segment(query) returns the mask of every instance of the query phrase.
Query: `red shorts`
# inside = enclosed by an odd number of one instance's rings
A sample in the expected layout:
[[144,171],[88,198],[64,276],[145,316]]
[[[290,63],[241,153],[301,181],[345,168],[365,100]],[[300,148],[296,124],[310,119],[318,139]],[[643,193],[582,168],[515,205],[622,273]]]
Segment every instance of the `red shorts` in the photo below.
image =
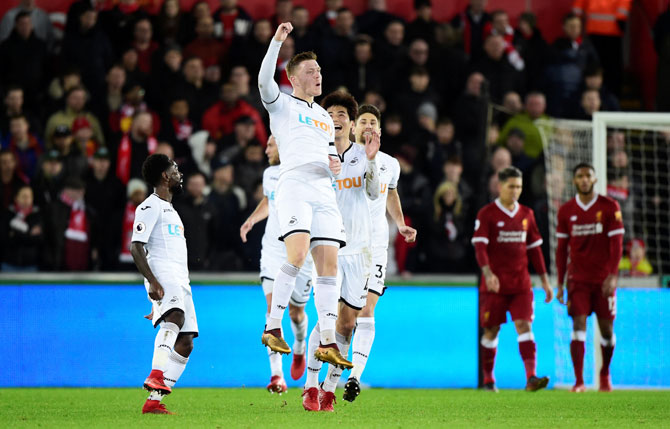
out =
[[572,281],[568,283],[568,314],[571,316],[589,316],[593,311],[599,319],[614,320],[616,315],[616,290],[612,296],[604,297],[602,293],[602,284],[576,282]]
[[480,292],[480,323],[482,327],[488,328],[500,325],[506,323],[507,319],[506,314],[509,310],[513,321],[518,320],[523,320],[532,321],[534,317],[534,310],[533,293],[530,288],[525,292],[514,294],[502,294],[486,292]]

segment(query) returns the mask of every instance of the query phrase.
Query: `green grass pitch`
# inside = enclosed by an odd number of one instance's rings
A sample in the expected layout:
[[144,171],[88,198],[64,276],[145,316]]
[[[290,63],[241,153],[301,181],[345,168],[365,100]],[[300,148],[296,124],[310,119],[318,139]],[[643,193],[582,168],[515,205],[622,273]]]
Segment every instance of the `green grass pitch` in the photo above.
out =
[[577,394],[556,390],[528,393],[521,391],[503,390],[498,394],[472,390],[420,390],[374,389],[364,390],[354,404],[341,400],[341,389],[337,390],[338,402],[333,413],[312,413],[302,410],[300,390],[292,389],[280,396],[270,394],[262,389],[178,389],[163,402],[178,416],[141,415],[140,411],[147,394],[140,389],[39,389],[0,389],[0,427],[111,427],[124,429],[133,427],[158,428],[177,427],[181,428],[202,427],[220,428],[241,427],[251,428],[272,427],[354,428],[493,427],[520,428],[543,427],[651,427],[670,427],[670,391],[617,391],[607,394],[592,392]]

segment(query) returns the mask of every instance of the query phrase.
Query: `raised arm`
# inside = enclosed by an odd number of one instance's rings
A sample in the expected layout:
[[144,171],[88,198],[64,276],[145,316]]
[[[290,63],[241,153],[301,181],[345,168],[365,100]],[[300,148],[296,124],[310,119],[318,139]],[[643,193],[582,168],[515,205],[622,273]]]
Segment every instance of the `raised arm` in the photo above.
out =
[[278,27],[274,37],[270,43],[268,50],[262,62],[258,77],[258,85],[262,101],[264,102],[265,106],[268,111],[272,110],[272,105],[278,98],[280,94],[279,87],[274,79],[279,51],[282,44],[293,28],[290,23],[282,23]]

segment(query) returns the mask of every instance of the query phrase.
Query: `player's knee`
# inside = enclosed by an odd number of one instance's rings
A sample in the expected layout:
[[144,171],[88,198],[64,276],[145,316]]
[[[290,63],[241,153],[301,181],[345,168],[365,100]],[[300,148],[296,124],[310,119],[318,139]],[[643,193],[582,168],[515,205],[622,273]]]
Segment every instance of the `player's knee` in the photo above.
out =
[[374,317],[374,305],[367,304],[361,311],[359,315],[359,317]]
[[175,351],[184,357],[188,357],[192,351],[194,346],[193,341],[193,335],[189,334],[187,335],[181,335],[179,336],[175,345]]
[[517,329],[517,333],[521,334],[522,333],[526,333],[531,331],[531,322],[524,320],[517,320],[519,321],[515,321],[516,329]]
[[489,340],[494,340],[497,338],[500,327],[498,326],[493,326],[495,327],[490,327],[484,328],[484,332],[483,336]]
[[163,319],[167,322],[173,323],[176,325],[181,329],[183,327],[185,320],[185,316],[183,311],[179,309],[174,309],[168,313]]

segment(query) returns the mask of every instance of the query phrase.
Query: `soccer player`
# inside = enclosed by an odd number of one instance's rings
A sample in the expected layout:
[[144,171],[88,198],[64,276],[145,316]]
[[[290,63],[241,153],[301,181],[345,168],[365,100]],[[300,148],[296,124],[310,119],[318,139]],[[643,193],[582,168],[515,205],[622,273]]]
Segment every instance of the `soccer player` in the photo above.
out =
[[[356,319],[356,328],[352,343],[352,362],[354,366],[346,383],[343,399],[352,402],[360,392],[360,380],[368,358],[374,340],[375,330],[374,310],[380,296],[384,294],[389,236],[388,223],[386,217],[387,210],[396,224],[399,232],[407,242],[415,242],[417,230],[406,225],[399,196],[396,189],[400,172],[400,168],[396,159],[379,150],[376,157],[376,161],[379,171],[380,193],[377,199],[368,201],[372,225],[372,253],[371,276],[368,286],[368,292],[365,306]],[[371,138],[374,134],[381,135],[381,115],[378,109],[372,105],[366,104],[359,107],[353,133],[358,144],[364,145],[367,138]]]
[[152,154],[143,162],[142,171],[145,181],[154,187],[154,192],[136,208],[131,247],[131,253],[138,270],[144,277],[145,287],[152,305],[152,324],[160,327],[155,342],[151,373],[144,382],[144,388],[151,392],[142,409],[142,413],[171,414],[160,401],[169,394],[183,372],[193,347],[193,338],[198,336],[198,328],[189,279],[186,244],[183,224],[171,202],[174,195],[182,192],[183,174],[179,172],[177,164],[162,154]]
[[577,190],[577,196],[560,207],[558,214],[556,259],[558,278],[557,299],[565,305],[564,283],[567,273],[568,298],[567,302],[568,312],[573,321],[572,343],[570,347],[576,380],[572,392],[584,392],[583,368],[586,334],[586,319],[594,311],[596,315],[601,335],[602,366],[600,373],[600,391],[607,392],[612,390],[609,368],[616,341],[613,329],[613,323],[616,313],[616,292],[618,268],[622,253],[624,228],[619,204],[612,198],[597,194],[593,188],[596,181],[594,166],[583,162],[573,169],[573,182]]
[[480,350],[483,363],[484,386],[486,390],[497,391],[493,372],[500,325],[507,322],[506,314],[509,310],[518,335],[518,346],[526,371],[526,391],[535,391],[546,387],[549,381],[549,377],[536,377],[536,347],[531,327],[534,314],[532,286],[528,270],[528,261],[529,257],[536,271],[541,277],[541,281],[546,297],[545,302],[550,302],[553,295],[549,282],[541,249],[542,239],[538,230],[532,209],[517,203],[522,190],[522,172],[514,167],[508,167],[498,173],[499,198],[483,207],[478,213],[472,242],[475,246],[476,258],[482,272],[482,278],[480,290],[480,323],[484,330]]
[[274,278],[270,315],[262,336],[262,343],[278,353],[290,353],[291,349],[282,337],[281,326],[283,315],[295,286],[297,276],[309,251],[311,250],[317,275],[314,287],[314,295],[320,329],[320,343],[315,353],[317,359],[342,367],[351,368],[353,364],[342,356],[335,340],[335,327],[338,311],[339,290],[336,283],[338,250],[345,245],[345,232],[332,184],[333,176],[340,173],[341,165],[334,148],[334,124],[328,113],[313,100],[323,92],[321,70],[312,51],[299,53],[287,63],[286,72],[293,88],[293,95],[281,93],[274,77],[280,47],[292,30],[291,23],[281,23],[276,32],[261,65],[258,81],[262,101],[270,116],[270,128],[277,141],[281,161],[277,191],[277,211],[281,238],[286,246],[287,258]]
[[[260,277],[263,291],[266,297],[268,309],[266,315],[266,322],[269,316],[272,299],[273,277],[277,272],[282,263],[286,258],[286,249],[278,239],[280,235],[277,216],[276,201],[277,194],[276,189],[279,176],[279,165],[280,161],[276,141],[273,135],[269,137],[265,151],[270,165],[264,172],[262,185],[264,196],[254,211],[242,225],[240,229],[240,235],[243,242],[247,241],[246,236],[255,224],[267,218],[265,230],[262,241]],[[295,287],[289,301],[289,314],[295,341],[293,345],[293,359],[291,369],[291,376],[295,381],[304,375],[306,361],[305,357],[308,320],[304,307],[309,299],[312,287],[311,279],[312,269],[312,259],[308,256],[298,275]],[[271,371],[271,380],[266,389],[272,393],[284,393],[287,389],[286,383],[283,377],[281,354],[268,348],[268,354]]]
[[[338,282],[340,286],[340,302],[336,328],[336,342],[343,355],[347,356],[356,319],[366,302],[372,255],[372,227],[367,198],[374,200],[378,198],[380,190],[376,159],[380,144],[378,133],[371,133],[366,138],[365,145],[360,145],[350,141],[349,137],[357,114],[358,104],[352,96],[343,92],[334,92],[325,97],[322,104],[332,119],[335,127],[335,146],[343,168],[334,183],[338,205],[345,225],[347,246],[338,252]],[[318,377],[322,364],[311,356],[311,350],[315,349],[319,340],[319,323],[311,333],[309,341],[308,374],[303,394],[303,406],[308,411],[333,411],[334,393],[342,371],[331,365],[321,390],[318,389]]]

